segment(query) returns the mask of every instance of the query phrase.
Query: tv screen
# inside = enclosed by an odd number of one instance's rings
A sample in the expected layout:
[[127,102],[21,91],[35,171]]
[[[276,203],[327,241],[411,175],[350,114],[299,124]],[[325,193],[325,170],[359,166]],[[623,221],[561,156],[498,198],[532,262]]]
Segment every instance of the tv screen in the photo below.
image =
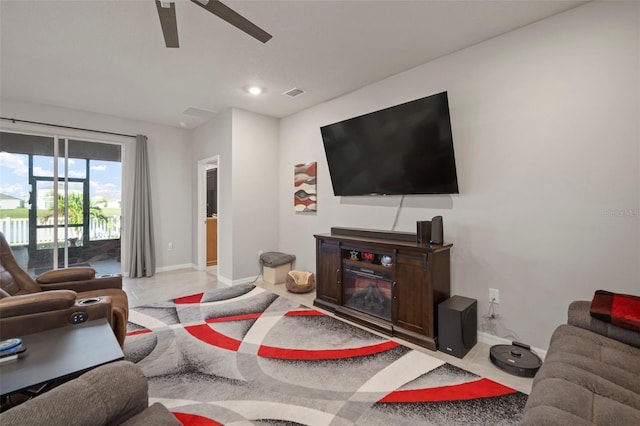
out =
[[458,187],[447,92],[437,94],[321,127],[321,132],[333,188],[335,196],[411,194],[447,194],[458,193]]

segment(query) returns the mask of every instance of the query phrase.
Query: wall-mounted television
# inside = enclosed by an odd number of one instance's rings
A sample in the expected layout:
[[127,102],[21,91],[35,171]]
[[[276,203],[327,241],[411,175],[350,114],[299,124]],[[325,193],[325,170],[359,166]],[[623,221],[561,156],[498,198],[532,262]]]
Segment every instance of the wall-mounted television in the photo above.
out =
[[413,194],[453,194],[459,192],[458,187],[447,92],[440,93],[321,127],[321,133],[335,196]]

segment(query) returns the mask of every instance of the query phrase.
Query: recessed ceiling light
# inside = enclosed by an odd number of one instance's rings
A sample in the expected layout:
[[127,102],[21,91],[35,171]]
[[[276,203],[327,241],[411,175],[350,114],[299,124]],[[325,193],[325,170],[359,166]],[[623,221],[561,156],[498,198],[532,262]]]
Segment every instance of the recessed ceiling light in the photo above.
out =
[[247,92],[253,95],[259,95],[263,93],[264,92],[263,88],[262,88],[258,86],[250,86],[247,88]]

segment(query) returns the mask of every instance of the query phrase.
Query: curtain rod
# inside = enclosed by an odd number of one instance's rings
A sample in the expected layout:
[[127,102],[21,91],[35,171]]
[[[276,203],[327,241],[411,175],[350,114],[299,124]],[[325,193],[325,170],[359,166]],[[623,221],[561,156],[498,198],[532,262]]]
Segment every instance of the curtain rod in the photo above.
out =
[[32,124],[42,125],[61,128],[76,130],[86,131],[105,134],[119,136],[135,138],[137,137],[135,135],[131,135],[119,133],[103,131],[91,129],[61,125],[32,121],[18,119],[5,117],[0,117],[0,119],[5,120],[11,121],[15,124],[16,122]]

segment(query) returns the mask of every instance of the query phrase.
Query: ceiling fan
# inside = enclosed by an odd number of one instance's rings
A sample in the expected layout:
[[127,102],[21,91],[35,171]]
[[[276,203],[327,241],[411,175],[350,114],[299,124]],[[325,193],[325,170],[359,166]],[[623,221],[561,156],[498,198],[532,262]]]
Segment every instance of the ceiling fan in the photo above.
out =
[[[222,19],[265,44],[272,36],[218,0],[190,0],[194,3]],[[176,18],[175,3],[166,1],[155,0],[156,6],[160,20],[165,42],[167,48],[179,48],[177,25]]]

